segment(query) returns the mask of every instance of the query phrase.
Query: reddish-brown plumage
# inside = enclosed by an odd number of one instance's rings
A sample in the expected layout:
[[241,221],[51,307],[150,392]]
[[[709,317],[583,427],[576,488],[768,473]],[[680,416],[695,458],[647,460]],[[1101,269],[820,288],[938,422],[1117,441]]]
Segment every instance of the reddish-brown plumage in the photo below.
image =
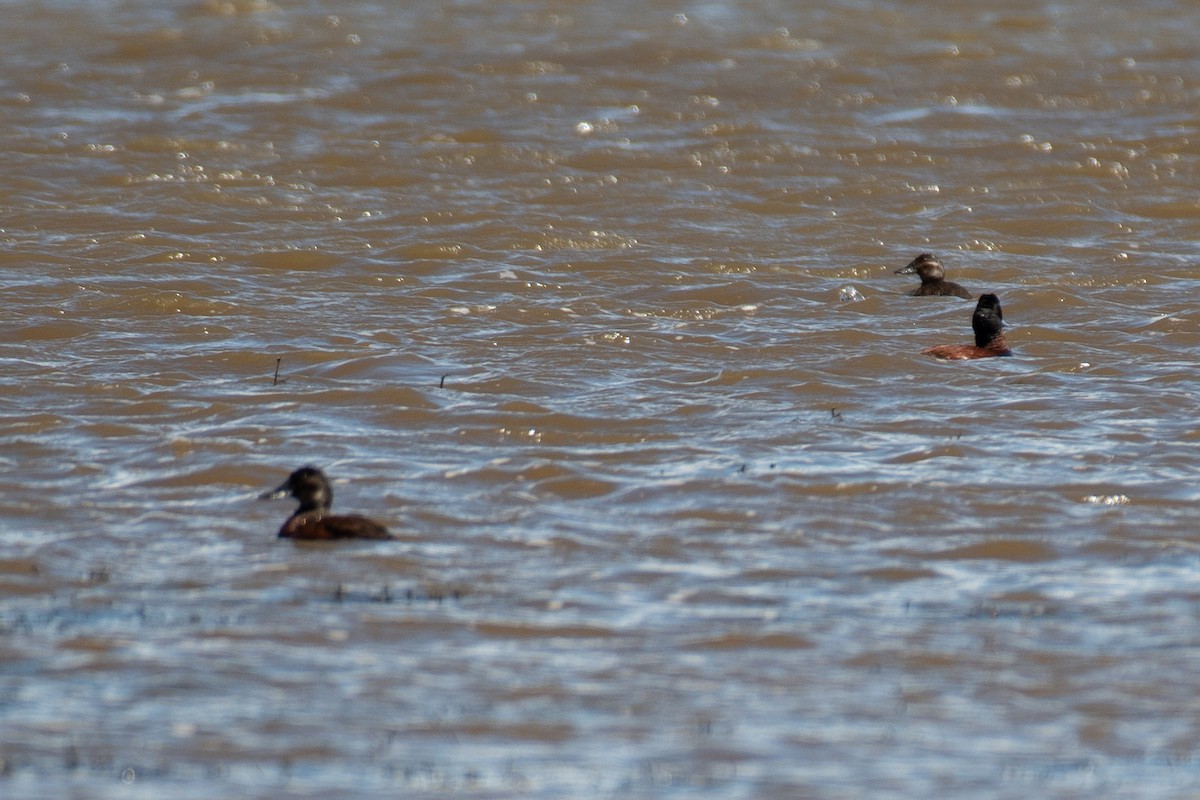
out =
[[1012,355],[1003,334],[1003,315],[998,297],[994,294],[985,294],[980,297],[972,317],[972,325],[975,336],[975,345],[943,345],[925,349],[921,353],[948,360],[965,360]]
[[973,345],[944,345],[928,348],[922,351],[922,354],[928,355],[947,360],[966,360],[1002,356],[1011,356],[1012,352],[1007,346],[1002,335],[987,347],[980,347]]

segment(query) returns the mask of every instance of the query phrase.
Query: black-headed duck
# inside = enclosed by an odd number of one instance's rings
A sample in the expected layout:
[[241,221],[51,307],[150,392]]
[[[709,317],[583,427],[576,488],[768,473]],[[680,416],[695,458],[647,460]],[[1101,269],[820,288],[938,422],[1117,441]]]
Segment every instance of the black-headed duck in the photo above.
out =
[[942,345],[923,350],[922,354],[934,356],[941,359],[956,360],[963,360],[1012,355],[1003,335],[1003,318],[1001,306],[998,297],[994,294],[982,294],[979,299],[972,317],[972,326],[975,337],[975,345]]
[[314,466],[306,466],[292,472],[285,482],[275,489],[261,494],[259,499],[275,499],[290,496],[298,500],[300,504],[298,508],[279,530],[278,537],[308,540],[363,539],[395,539],[383,525],[361,515],[337,515],[329,513],[333,498],[332,486],[322,471]]
[[953,296],[971,300],[973,296],[969,291],[959,284],[945,280],[945,271],[940,261],[933,255],[929,253],[922,253],[907,265],[895,271],[896,274],[918,274],[921,280],[921,286],[906,293],[911,296]]

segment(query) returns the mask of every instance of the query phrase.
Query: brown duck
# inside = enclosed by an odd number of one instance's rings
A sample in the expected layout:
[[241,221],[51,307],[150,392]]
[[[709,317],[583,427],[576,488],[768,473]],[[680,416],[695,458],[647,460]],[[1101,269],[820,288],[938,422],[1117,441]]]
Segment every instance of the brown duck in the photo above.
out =
[[333,498],[332,486],[322,471],[316,467],[306,466],[292,472],[285,482],[275,489],[261,494],[259,499],[275,499],[290,496],[298,500],[300,504],[298,508],[279,530],[278,537],[308,540],[362,539],[395,539],[384,526],[366,517],[359,515],[337,515],[329,513]]
[[963,360],[1012,355],[1003,335],[1003,314],[998,297],[994,294],[982,294],[979,299],[972,317],[972,326],[975,337],[975,345],[944,345],[925,349],[921,353],[949,360]]
[[921,280],[921,286],[906,293],[911,296],[953,296],[972,300],[972,295],[969,291],[959,284],[945,280],[945,271],[940,261],[933,255],[929,253],[922,253],[907,265],[895,271],[896,274],[918,274]]

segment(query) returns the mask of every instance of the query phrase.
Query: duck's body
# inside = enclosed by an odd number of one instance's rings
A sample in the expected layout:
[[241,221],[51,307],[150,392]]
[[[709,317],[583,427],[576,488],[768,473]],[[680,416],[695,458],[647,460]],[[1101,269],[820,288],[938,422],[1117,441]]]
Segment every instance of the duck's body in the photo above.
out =
[[384,526],[366,517],[359,515],[339,515],[329,514],[319,511],[296,513],[285,522],[277,535],[281,538],[289,538],[309,540],[361,539],[395,539]]
[[984,294],[980,297],[972,317],[972,326],[975,336],[975,345],[941,345],[923,350],[922,354],[949,360],[965,360],[1012,355],[1003,334],[1003,314],[998,297],[994,294]]
[[285,482],[275,489],[260,495],[260,499],[275,499],[291,495],[300,502],[299,509],[283,524],[278,533],[278,537],[308,540],[365,539],[395,539],[384,526],[366,517],[359,515],[337,515],[329,513],[333,497],[331,484],[322,471],[314,467],[306,466],[294,471]]
[[951,296],[967,299],[972,299],[973,295],[961,285],[950,281],[946,281],[944,268],[936,257],[928,253],[922,253],[906,266],[896,270],[896,274],[918,274],[922,282],[920,286],[908,292],[909,296]]

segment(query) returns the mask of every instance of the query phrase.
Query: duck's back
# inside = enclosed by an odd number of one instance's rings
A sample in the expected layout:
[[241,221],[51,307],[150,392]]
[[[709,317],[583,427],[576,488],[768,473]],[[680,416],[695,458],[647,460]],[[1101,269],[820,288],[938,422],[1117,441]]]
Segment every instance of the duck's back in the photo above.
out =
[[924,282],[915,289],[907,293],[911,296],[952,296],[967,299],[973,299],[972,294],[963,286],[953,282],[942,280]]
[[969,360],[993,357],[1009,357],[1013,354],[1002,339],[1000,342],[986,347],[980,347],[976,345],[944,345],[928,348],[922,351],[922,354],[945,360]]
[[384,526],[364,516],[358,515],[332,515],[317,511],[293,515],[279,530],[279,537],[308,540],[368,539],[381,540],[395,538]]

